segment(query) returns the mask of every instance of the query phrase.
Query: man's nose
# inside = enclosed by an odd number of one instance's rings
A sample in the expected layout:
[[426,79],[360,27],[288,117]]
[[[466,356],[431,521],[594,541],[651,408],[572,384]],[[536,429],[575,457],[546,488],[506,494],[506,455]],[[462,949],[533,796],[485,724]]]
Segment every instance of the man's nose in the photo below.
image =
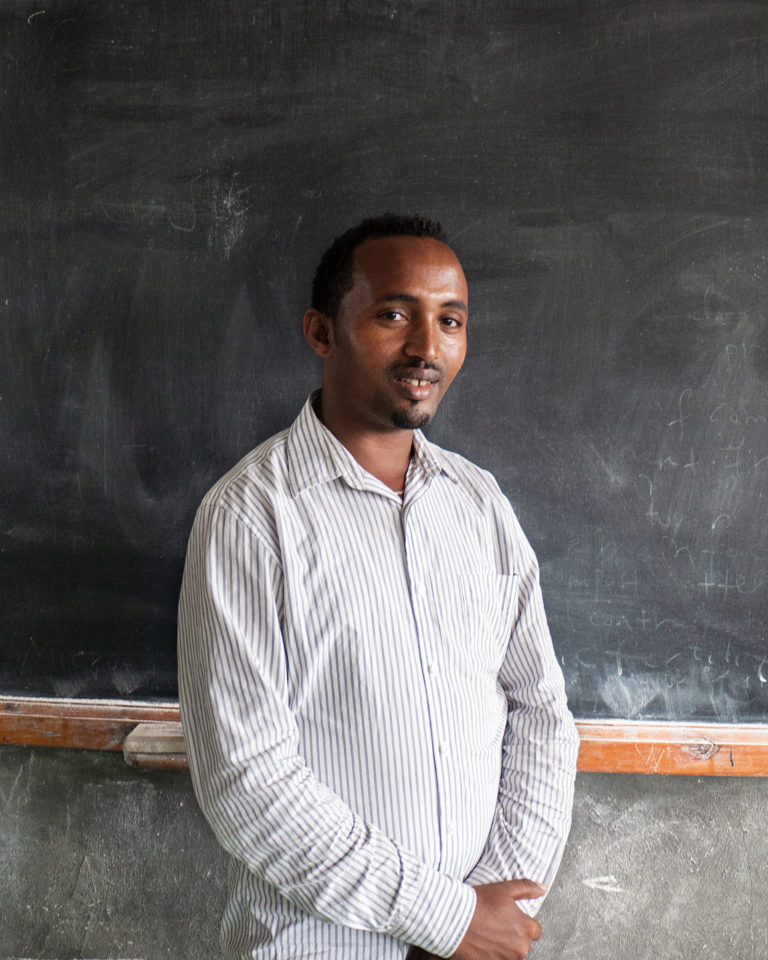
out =
[[438,332],[436,319],[426,314],[420,314],[416,317],[413,317],[408,328],[408,336],[405,346],[408,355],[428,361],[436,359],[438,352]]

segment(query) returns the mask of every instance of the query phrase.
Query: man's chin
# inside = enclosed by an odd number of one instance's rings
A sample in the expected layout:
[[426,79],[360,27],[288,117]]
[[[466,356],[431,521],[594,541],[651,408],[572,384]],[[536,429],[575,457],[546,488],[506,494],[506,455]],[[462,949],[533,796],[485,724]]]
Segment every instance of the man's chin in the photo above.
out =
[[392,422],[397,429],[412,430],[419,429],[427,425],[433,417],[434,412],[417,407],[411,409],[399,409],[394,411],[392,415]]

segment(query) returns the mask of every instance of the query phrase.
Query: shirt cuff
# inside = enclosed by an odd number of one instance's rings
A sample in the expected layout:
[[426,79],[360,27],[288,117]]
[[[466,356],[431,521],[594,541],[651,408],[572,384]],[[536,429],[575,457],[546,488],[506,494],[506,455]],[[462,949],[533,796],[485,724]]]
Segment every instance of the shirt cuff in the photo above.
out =
[[421,948],[438,956],[449,957],[455,952],[464,936],[474,913],[476,902],[476,894],[473,887],[428,867],[414,858],[410,865],[416,870],[406,870],[406,880],[401,890],[393,917],[394,925],[388,932],[390,936]]

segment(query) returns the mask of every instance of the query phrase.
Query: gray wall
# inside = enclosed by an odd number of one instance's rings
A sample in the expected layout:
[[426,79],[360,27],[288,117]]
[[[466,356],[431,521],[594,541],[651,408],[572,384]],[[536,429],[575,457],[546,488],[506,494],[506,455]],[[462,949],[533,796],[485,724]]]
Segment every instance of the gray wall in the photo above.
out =
[[[0,958],[173,958],[177,960],[211,960],[217,956],[217,925],[224,898],[225,862],[196,807],[187,774],[128,769],[120,755],[1,746],[0,751],[0,905]],[[655,960],[725,956],[732,960],[765,960],[768,956],[768,780],[581,774],[578,780],[573,832],[561,873],[541,915],[546,937],[531,952],[533,960]]]

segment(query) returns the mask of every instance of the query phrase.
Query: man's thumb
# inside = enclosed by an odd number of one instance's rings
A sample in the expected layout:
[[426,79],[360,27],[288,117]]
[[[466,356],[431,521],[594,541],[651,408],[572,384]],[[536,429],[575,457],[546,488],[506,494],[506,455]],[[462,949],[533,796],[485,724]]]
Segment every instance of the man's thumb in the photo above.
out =
[[508,888],[511,895],[515,900],[524,899],[535,899],[544,896],[547,892],[547,887],[534,881],[527,879],[515,879],[508,882]]

